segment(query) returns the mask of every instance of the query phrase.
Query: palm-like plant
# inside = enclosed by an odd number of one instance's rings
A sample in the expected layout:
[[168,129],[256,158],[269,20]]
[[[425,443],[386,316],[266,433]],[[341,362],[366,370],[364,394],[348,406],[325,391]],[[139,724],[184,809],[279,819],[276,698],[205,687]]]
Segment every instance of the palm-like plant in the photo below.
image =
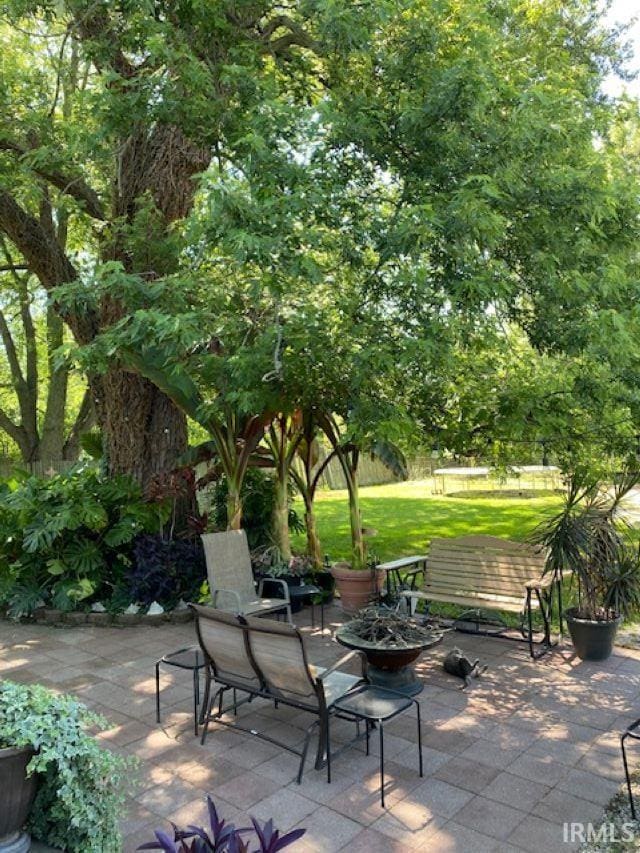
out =
[[548,550],[547,572],[553,572],[557,578],[570,573],[577,578],[578,617],[591,620],[607,620],[628,614],[640,604],[640,552],[630,544],[628,523],[620,516],[620,504],[640,480],[640,471],[624,470],[611,488],[597,479],[581,472],[574,472],[567,482],[567,490],[561,511],[541,524],[534,532],[532,540]]

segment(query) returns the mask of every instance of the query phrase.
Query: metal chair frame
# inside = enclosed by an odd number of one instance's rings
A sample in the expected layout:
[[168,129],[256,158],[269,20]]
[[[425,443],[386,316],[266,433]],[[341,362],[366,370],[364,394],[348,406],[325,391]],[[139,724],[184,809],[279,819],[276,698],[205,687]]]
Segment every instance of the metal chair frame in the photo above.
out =
[[[198,732],[199,717],[198,710],[200,702],[200,669],[207,667],[204,658],[199,662],[199,657],[202,653],[201,648],[187,647],[165,655],[155,663],[156,712],[156,721],[159,725],[161,721],[160,702],[160,666],[163,665],[171,666],[182,669],[191,669],[193,674],[194,727],[194,733],[197,738]],[[193,653],[195,656],[195,663],[191,665],[180,663],[170,659],[184,653]]]
[[[418,744],[419,777],[424,777],[423,767],[421,721],[420,704],[414,697],[385,688],[380,688],[367,685],[360,689],[366,694],[367,689],[372,689],[380,693],[386,693],[394,696],[401,700],[401,706],[394,712],[383,717],[372,713],[360,712],[345,708],[341,708],[341,701],[348,702],[350,694],[340,698],[334,704],[337,712],[347,713],[358,719],[364,720],[366,732],[366,756],[370,754],[370,730],[377,725],[379,733],[380,759],[379,771],[380,775],[380,791],[382,808],[385,808],[384,787],[384,723],[403,713],[413,703],[416,709]],[[329,737],[329,721],[332,716],[339,716],[330,712],[327,722],[327,782],[331,783],[331,755]],[[333,754],[334,759],[338,755],[341,750]]]
[[625,742],[628,737],[634,740],[640,740],[640,731],[637,730],[640,728],[640,719],[637,719],[629,726],[621,736],[620,740],[626,784],[632,817],[635,822],[636,818],[636,811],[633,796]]
[[[364,673],[359,683],[364,683],[366,668],[366,657],[360,651],[351,651],[338,660],[335,664],[314,677],[311,671],[302,634],[296,629],[290,640],[299,642],[311,685],[318,702],[317,706],[284,695],[270,684],[254,658],[251,648],[251,634],[274,631],[266,621],[258,628],[249,625],[243,616],[237,615],[238,627],[242,632],[245,648],[260,684],[254,689],[249,688],[247,684],[220,673],[202,641],[200,629],[200,618],[206,618],[207,608],[189,605],[195,614],[196,630],[207,666],[205,673],[205,690],[200,719],[203,726],[200,744],[204,744],[210,723],[218,723],[244,732],[279,746],[301,757],[296,780],[300,785],[311,737],[316,727],[320,729],[315,768],[319,769],[323,766],[328,754],[328,716],[332,705],[327,706],[323,679],[357,656],[361,661]],[[255,729],[246,727],[235,721],[224,720],[223,716],[231,711],[236,715],[238,706],[251,702],[256,697],[272,700],[277,708],[279,703],[315,714],[317,718],[306,730],[303,745],[300,750]],[[233,702],[223,708],[224,693],[233,689]],[[237,690],[247,694],[243,700],[237,701]],[[212,682],[216,682],[220,686],[211,697]],[[363,737],[358,728],[356,739]],[[354,721],[354,717],[340,717]],[[217,703],[217,711],[213,710]]]

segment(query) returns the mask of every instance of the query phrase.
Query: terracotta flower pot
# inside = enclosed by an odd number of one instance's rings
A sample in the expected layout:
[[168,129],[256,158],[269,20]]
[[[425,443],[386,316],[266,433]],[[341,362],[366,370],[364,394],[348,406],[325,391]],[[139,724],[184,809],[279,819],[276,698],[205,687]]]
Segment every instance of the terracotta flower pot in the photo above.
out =
[[374,574],[370,569],[354,570],[349,563],[337,563],[332,567],[331,571],[335,579],[343,611],[353,613],[368,605],[379,593],[383,588],[386,576],[383,570],[376,569]]

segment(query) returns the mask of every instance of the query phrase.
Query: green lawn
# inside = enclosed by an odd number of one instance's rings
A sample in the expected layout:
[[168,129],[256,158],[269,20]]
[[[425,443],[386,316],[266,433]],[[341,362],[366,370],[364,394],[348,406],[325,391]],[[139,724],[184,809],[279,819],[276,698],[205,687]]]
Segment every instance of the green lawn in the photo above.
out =
[[[429,539],[435,536],[456,536],[475,533],[523,540],[542,518],[560,505],[560,496],[543,492],[534,497],[506,497],[499,492],[453,496],[432,495],[430,481],[413,481],[360,489],[363,526],[377,529],[377,535],[370,540],[369,551],[383,561],[410,554],[423,552]],[[328,554],[332,560],[348,558],[350,549],[349,521],[346,491],[324,491],[319,494],[317,501],[317,513],[323,553]],[[295,536],[293,544],[296,549],[304,549],[304,536]],[[301,506],[295,505],[302,515]]]

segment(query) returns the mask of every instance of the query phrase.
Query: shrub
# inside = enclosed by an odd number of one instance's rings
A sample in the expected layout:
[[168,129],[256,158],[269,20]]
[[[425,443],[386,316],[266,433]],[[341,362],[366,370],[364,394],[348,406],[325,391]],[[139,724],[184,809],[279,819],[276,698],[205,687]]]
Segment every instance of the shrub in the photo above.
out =
[[0,684],[0,747],[18,747],[32,746],[37,751],[28,766],[28,771],[41,774],[41,781],[31,815],[28,828],[38,840],[60,847],[71,853],[118,853],[122,849],[119,828],[119,818],[124,797],[125,779],[135,765],[131,759],[125,759],[99,747],[97,741],[86,732],[89,727],[107,729],[108,722],[71,697],[57,694],[39,685],[28,686],[3,680]]
[[133,550],[134,564],[127,574],[125,585],[129,600],[142,605],[150,605],[155,599],[167,609],[174,607],[180,599],[193,600],[197,597],[199,588],[206,577],[206,566],[201,541],[167,540],[156,534],[143,534],[136,538]]
[[133,541],[140,533],[160,529],[168,514],[165,505],[146,503],[137,484],[126,476],[107,477],[91,467],[81,465],[49,479],[34,477],[4,483],[4,494],[0,503],[0,604],[8,607],[10,614],[16,617],[30,613],[41,602],[63,610],[71,610],[81,602],[110,598],[131,562]]

